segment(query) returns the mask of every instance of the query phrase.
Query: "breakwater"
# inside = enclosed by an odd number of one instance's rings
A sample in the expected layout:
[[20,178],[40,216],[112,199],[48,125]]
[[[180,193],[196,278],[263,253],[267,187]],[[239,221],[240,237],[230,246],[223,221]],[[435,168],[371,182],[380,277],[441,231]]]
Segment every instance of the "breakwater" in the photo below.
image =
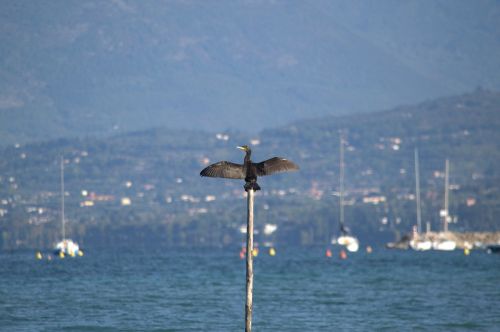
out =
[[[433,242],[445,241],[446,240],[455,241],[457,249],[483,249],[485,246],[493,244],[500,244],[500,232],[429,232],[418,235],[419,240],[423,241],[427,240]],[[400,240],[387,245],[388,248],[399,249],[406,249],[410,248],[410,242],[413,238],[411,233],[403,236]]]

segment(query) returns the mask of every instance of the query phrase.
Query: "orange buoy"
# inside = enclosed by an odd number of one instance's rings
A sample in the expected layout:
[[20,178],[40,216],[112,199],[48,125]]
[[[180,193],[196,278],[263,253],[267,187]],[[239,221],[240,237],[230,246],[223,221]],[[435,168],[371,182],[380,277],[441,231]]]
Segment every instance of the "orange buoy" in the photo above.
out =
[[371,246],[367,246],[366,248],[366,252],[369,254],[373,252],[373,250]]
[[245,253],[242,249],[239,254],[240,259],[244,259],[245,257]]
[[339,254],[340,259],[344,260],[347,259],[347,255],[345,251],[343,250],[341,250]]
[[325,253],[325,256],[329,258],[332,257],[332,251],[329,249],[327,249]]

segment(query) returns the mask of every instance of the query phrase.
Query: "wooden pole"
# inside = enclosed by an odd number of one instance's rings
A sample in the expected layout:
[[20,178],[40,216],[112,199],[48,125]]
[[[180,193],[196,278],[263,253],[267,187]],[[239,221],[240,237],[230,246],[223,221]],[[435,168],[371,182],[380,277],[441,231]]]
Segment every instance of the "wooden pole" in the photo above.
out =
[[246,322],[245,331],[247,332],[251,332],[252,319],[253,301],[253,238],[254,200],[254,190],[250,188],[247,192],[247,235],[246,268],[246,295],[245,318]]

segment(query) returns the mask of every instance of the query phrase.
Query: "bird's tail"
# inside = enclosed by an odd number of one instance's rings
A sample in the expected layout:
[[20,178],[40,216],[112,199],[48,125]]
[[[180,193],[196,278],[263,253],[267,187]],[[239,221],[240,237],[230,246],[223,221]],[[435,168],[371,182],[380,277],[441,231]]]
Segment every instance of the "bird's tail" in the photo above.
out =
[[253,189],[255,191],[261,190],[261,189],[257,182],[246,182],[244,186],[245,191],[247,191],[247,192],[251,189]]

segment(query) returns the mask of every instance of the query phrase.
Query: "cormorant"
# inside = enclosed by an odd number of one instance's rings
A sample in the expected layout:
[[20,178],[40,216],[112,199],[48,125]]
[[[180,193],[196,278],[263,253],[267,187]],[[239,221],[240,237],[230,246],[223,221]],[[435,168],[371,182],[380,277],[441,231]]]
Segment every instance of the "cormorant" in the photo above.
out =
[[226,161],[221,161],[207,167],[200,172],[200,176],[214,177],[234,179],[244,179],[246,183],[244,187],[247,192],[250,188],[255,191],[260,190],[260,186],[257,183],[257,176],[263,176],[270,175],[275,173],[298,170],[299,168],[296,164],[282,157],[274,157],[259,163],[253,163],[251,160],[251,149],[246,145],[236,147],[246,152],[243,164],[238,164]]

